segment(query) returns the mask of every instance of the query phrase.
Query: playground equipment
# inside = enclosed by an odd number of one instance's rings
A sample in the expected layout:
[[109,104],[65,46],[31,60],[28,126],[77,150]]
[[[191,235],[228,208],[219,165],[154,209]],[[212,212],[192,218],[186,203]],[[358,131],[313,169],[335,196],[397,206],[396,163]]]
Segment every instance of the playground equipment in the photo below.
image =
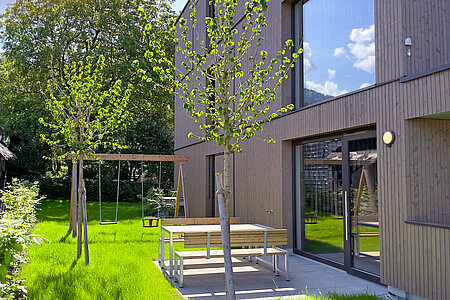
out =
[[[117,188],[115,220],[111,222],[103,222],[101,212],[101,169],[99,163],[99,191],[100,213],[100,225],[106,225],[117,224],[118,218],[118,207],[120,187],[120,161],[141,161],[141,167],[144,162],[155,161],[160,163],[159,186],[161,181],[161,162],[171,161],[172,162],[180,162],[179,170],[177,199],[176,206],[175,217],[178,217],[179,212],[180,200],[184,200],[185,217],[189,216],[188,209],[185,193],[184,195],[184,186],[183,163],[188,161],[188,156],[168,155],[157,155],[135,154],[94,154],[93,156],[85,157],[85,160],[115,161],[119,161],[118,182]],[[77,220],[76,216],[77,212],[77,197],[76,197],[78,189],[77,185],[78,175],[77,161],[73,161],[72,176],[71,204],[70,211],[70,227],[73,231],[73,236],[76,236],[76,226]],[[158,225],[156,218],[148,218],[144,216],[144,212],[142,208],[142,221],[144,227],[154,227]],[[141,197],[143,202],[143,183],[142,181],[141,190]],[[83,216],[87,213],[84,209]]]

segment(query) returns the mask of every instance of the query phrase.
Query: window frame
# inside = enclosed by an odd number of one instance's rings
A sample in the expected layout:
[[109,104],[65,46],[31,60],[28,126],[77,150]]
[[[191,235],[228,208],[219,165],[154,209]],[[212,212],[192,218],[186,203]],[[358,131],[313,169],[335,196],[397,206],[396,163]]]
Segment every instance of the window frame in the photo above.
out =
[[[377,85],[376,74],[376,68],[374,72],[374,77],[375,81],[369,86],[350,91],[342,95],[332,96],[332,98],[309,104],[305,106],[304,97],[305,82],[304,69],[304,51],[299,57],[298,66],[301,71],[299,74],[299,84],[297,87],[296,82],[297,80],[296,75],[297,71],[296,70],[297,66],[293,67],[291,73],[291,99],[290,104],[294,104],[294,111],[300,110],[330,101],[339,98],[356,93],[363,90],[371,89]],[[296,6],[301,3],[301,8],[298,15],[299,29],[299,46],[303,44],[304,40],[303,39],[304,28],[303,19],[303,5],[304,5],[311,0],[296,0],[291,3],[291,38],[294,42],[294,46],[291,50],[292,54],[299,50],[295,48],[296,38],[296,34],[297,30],[296,25]],[[296,94],[299,89],[299,94],[298,107],[296,104]],[[376,20],[374,14],[374,25]],[[376,63],[376,56],[375,58],[375,65]]]
[[[294,110],[298,110],[304,108],[304,92],[303,94],[304,86],[304,62],[303,64],[304,53],[299,55],[298,64],[294,66],[292,71],[291,82],[292,87],[291,92],[291,102],[294,106]],[[291,7],[292,40],[294,41],[294,47],[292,49],[292,54],[299,50],[295,46],[296,45],[297,21],[298,19],[298,40],[299,48],[303,43],[303,5],[307,3],[310,0],[299,0],[292,2]],[[296,13],[296,8],[301,2],[301,8],[299,11],[299,15],[297,20]],[[297,79],[297,72],[299,77],[299,86],[296,85]],[[298,107],[297,105],[296,96],[298,90]],[[297,67],[302,71],[297,71]]]

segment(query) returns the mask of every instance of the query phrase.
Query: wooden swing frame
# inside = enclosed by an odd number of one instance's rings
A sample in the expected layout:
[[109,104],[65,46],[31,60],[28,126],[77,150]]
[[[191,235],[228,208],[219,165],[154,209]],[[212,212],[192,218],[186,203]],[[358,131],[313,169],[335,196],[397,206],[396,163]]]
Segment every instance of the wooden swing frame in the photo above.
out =
[[[188,162],[188,157],[179,155],[160,155],[138,154],[94,154],[91,156],[86,156],[83,160],[120,161],[136,161],[147,162],[151,161],[160,162],[180,162],[180,174],[182,174],[183,162]],[[77,201],[75,195],[77,195],[78,171],[77,165],[78,161],[73,161],[72,174],[71,203],[70,201],[70,222],[69,229],[73,231],[73,236],[76,237],[77,208],[76,210]],[[187,207],[186,198],[184,192],[184,176],[179,175],[178,180],[178,189],[176,213],[178,215],[181,193],[183,194],[183,198],[185,205],[185,213],[187,216]],[[73,155],[69,155],[68,159],[72,159]]]

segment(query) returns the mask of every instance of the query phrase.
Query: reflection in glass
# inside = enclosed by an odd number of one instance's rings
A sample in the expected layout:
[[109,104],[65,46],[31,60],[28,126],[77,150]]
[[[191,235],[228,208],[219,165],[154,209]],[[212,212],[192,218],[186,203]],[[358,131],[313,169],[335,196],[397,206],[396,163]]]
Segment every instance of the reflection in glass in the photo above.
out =
[[352,235],[353,267],[378,275],[380,274],[379,267],[380,260],[379,243],[378,193],[377,190],[377,168],[376,164],[377,160],[376,139],[371,138],[349,142],[350,174],[351,213]]
[[303,48],[302,60],[296,64],[294,79],[295,90],[294,97],[295,107],[298,108],[327,100],[371,85],[375,83],[375,38],[374,15],[374,0],[310,0],[303,4],[304,1],[298,1],[294,6],[294,41],[296,49]]
[[[296,167],[296,176],[297,180],[296,187],[302,190],[297,193],[298,198],[302,192],[303,200],[303,214],[297,213],[297,218],[303,217],[305,225],[304,230],[304,238],[301,244],[301,249],[308,252],[342,263],[344,262],[343,226],[342,179],[342,167],[341,140],[337,139],[334,139],[325,141],[305,144],[295,148],[302,149],[302,160],[296,159],[296,164],[303,164]],[[296,158],[300,150],[296,150]],[[302,221],[297,219],[297,225]]]

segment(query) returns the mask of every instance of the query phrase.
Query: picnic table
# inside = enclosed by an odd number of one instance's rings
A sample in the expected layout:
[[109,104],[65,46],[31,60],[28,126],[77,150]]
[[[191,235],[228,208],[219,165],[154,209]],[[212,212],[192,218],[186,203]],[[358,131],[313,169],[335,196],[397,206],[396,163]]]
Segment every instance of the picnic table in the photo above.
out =
[[[165,260],[165,254],[164,243],[160,250],[163,253],[160,253],[160,257],[162,257],[162,263],[161,267],[167,269],[171,278],[173,277],[174,262],[173,260],[174,256],[173,245],[174,236],[183,234],[188,233],[217,233],[221,232],[221,226],[217,224],[213,224],[209,225],[170,225],[161,227],[162,231],[162,238],[164,238],[166,233],[169,235],[169,265],[166,265]],[[263,231],[261,232],[274,230],[274,228],[258,224],[230,224],[230,232],[234,232]]]

